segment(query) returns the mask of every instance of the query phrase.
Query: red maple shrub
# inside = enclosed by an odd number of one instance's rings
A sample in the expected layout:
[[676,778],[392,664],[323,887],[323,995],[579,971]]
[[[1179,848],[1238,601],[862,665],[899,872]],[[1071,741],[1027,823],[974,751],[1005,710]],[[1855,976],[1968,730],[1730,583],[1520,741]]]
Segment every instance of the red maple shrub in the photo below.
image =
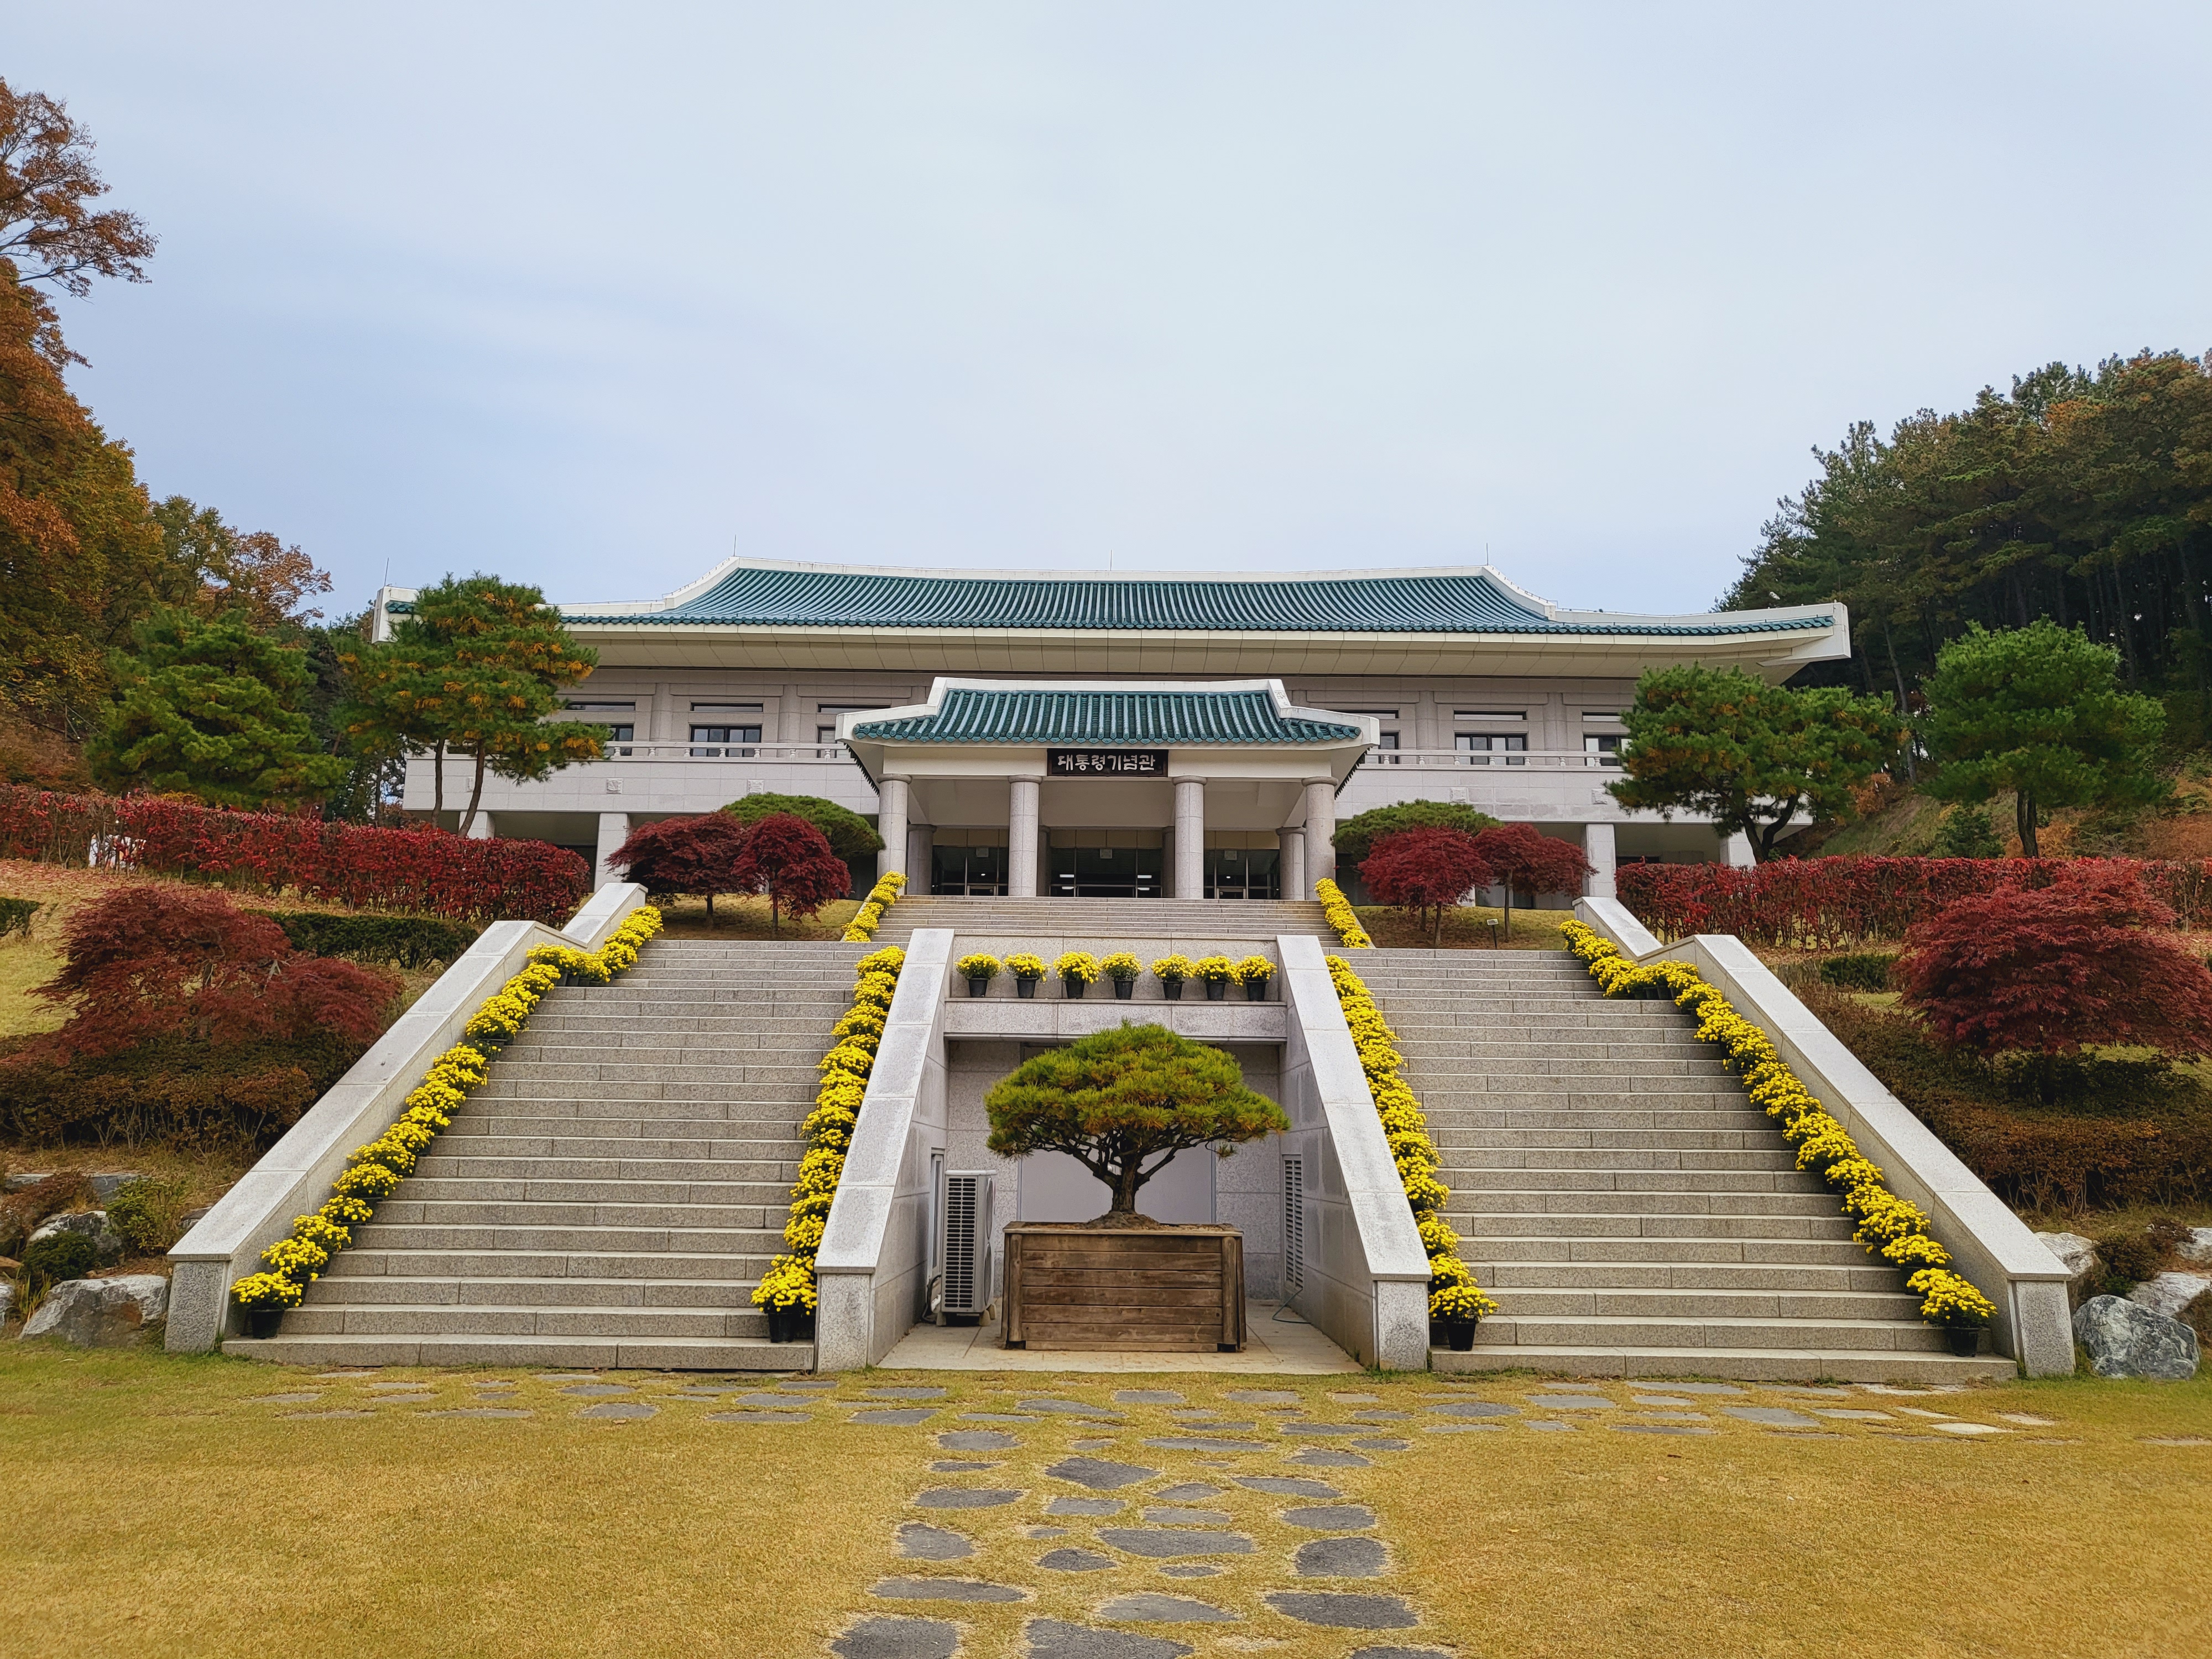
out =
[[717,893],[747,890],[738,876],[738,865],[749,833],[746,826],[724,813],[713,812],[695,816],[667,818],[638,825],[607,860],[610,867],[622,872],[656,897],[672,895],[695,895],[705,898],[709,927],[714,924],[714,902]]
[[2136,872],[2118,861],[2083,860],[2065,864],[2045,886],[2014,879],[1989,894],[1960,899],[1911,929],[1898,969],[1905,1002],[1921,1012],[1941,1042],[1986,1055],[2011,1052],[2050,1055],[2075,1052],[2086,1045],[2147,1046],[2173,1054],[2212,1054],[2212,973],[2201,960],[2156,931],[2173,925],[2174,911],[2148,891]]
[[780,915],[787,911],[799,920],[813,916],[827,903],[846,896],[851,885],[851,874],[817,827],[796,814],[775,812],[750,826],[736,864],[736,890],[766,895],[770,901],[772,932],[780,932]]
[[74,913],[64,926],[64,969],[33,994],[72,1009],[67,1024],[30,1046],[36,1057],[54,1061],[100,1056],[176,1038],[211,1049],[324,1036],[364,1046],[378,1036],[399,987],[388,975],[352,963],[295,951],[274,920],[239,910],[220,892],[145,884],[122,888]]
[[1545,836],[1528,823],[1510,823],[1488,828],[1474,836],[1474,849],[1496,874],[1496,881],[1504,888],[1506,933],[1510,937],[1510,909],[1515,891],[1533,895],[1580,894],[1584,880],[1594,870],[1579,848],[1560,838]]
[[1392,833],[1376,841],[1360,867],[1360,879],[1378,900],[1411,913],[1417,927],[1433,916],[1432,944],[1440,942],[1444,911],[1459,903],[1471,890],[1491,884],[1498,876],[1479,850],[1477,838],[1458,830],[1443,827],[1424,827]]

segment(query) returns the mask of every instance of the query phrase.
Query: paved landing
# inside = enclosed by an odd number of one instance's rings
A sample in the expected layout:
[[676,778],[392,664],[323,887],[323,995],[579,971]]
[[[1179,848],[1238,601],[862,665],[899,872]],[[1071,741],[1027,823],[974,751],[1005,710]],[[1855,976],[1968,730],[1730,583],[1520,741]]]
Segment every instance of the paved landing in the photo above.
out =
[[1270,1303],[1249,1303],[1247,1349],[1238,1353],[1100,1352],[1011,1350],[1000,1346],[1000,1328],[995,1322],[972,1327],[916,1325],[880,1363],[884,1369],[1051,1373],[1124,1373],[1144,1372],[1323,1375],[1359,1371],[1359,1364],[1318,1329]]

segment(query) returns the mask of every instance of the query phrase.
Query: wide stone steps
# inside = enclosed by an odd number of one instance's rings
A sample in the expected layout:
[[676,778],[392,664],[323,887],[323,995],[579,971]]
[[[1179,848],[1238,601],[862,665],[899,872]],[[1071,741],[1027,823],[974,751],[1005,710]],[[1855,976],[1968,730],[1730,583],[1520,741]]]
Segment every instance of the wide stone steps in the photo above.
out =
[[307,1364],[489,1364],[783,1370],[811,1369],[811,1344],[771,1344],[750,1292],[784,1245],[781,1232],[830,1030],[847,1006],[854,965],[869,946],[662,939],[649,943],[638,966],[613,986],[556,988],[540,1005],[525,1036],[493,1060],[489,1077],[417,1166],[268,1341],[233,1340],[227,1351]]
[[1432,1351],[1432,1364],[1446,1372],[1518,1367],[1600,1375],[1928,1380],[2012,1373],[2009,1360],[1954,1358],[1898,1273],[1870,1259],[1821,1182],[1796,1170],[1793,1152],[1678,1008],[1665,1001],[1605,1000],[1578,963],[1547,953],[1360,951],[1355,965],[1398,1034],[1406,1078],[1421,1100],[1451,1194],[1443,1217],[1462,1237],[1462,1252],[1500,1310],[1479,1325],[1474,1352]]
[[1262,942],[1285,934],[1313,934],[1332,944],[1334,939],[1317,902],[1281,901],[959,898],[904,896],[888,910],[874,943],[905,945],[918,928],[951,928],[959,934],[995,938],[1034,937],[1105,940],[1181,939]]

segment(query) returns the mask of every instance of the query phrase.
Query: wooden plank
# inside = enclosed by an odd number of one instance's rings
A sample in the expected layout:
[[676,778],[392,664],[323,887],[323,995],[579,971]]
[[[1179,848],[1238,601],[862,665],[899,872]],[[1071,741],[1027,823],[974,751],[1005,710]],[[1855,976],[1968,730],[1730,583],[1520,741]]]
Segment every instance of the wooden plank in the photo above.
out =
[[1017,1224],[1006,1230],[1006,1341],[1030,1349],[1194,1352],[1242,1346],[1246,1339],[1241,1233],[1227,1227],[1190,1231],[1075,1228],[1040,1224]]

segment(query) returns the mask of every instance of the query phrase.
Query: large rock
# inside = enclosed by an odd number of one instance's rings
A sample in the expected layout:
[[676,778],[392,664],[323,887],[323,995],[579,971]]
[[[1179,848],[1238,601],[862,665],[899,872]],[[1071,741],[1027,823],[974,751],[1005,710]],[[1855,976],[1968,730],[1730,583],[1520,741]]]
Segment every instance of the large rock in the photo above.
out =
[[2212,1264],[2212,1227],[2197,1227],[2191,1230],[2191,1240],[2178,1246],[2177,1252],[2182,1258],[2193,1262]]
[[166,1317],[169,1281],[160,1274],[67,1280],[55,1286],[22,1328],[21,1339],[54,1335],[79,1346],[125,1346],[135,1343],[148,1328]]
[[29,1243],[71,1232],[92,1239],[95,1249],[95,1267],[111,1266],[122,1260],[125,1251],[125,1243],[109,1224],[105,1210],[92,1210],[56,1215],[41,1223],[31,1235]]
[[2094,1373],[2103,1377],[2185,1381],[2195,1376],[2201,1356],[2197,1334],[2183,1323],[2124,1298],[2107,1295],[2093,1297],[2080,1309],[2074,1319],[2074,1337],[2087,1352]]
[[2135,1286],[2127,1295],[2127,1300],[2169,1318],[2177,1318],[2184,1309],[2198,1296],[2212,1289],[2212,1276],[2168,1271]]
[[2094,1240],[2069,1232],[2039,1232],[2034,1236],[2067,1269],[2070,1276],[2069,1286],[2069,1304],[2079,1307],[2086,1283],[2102,1272]]

